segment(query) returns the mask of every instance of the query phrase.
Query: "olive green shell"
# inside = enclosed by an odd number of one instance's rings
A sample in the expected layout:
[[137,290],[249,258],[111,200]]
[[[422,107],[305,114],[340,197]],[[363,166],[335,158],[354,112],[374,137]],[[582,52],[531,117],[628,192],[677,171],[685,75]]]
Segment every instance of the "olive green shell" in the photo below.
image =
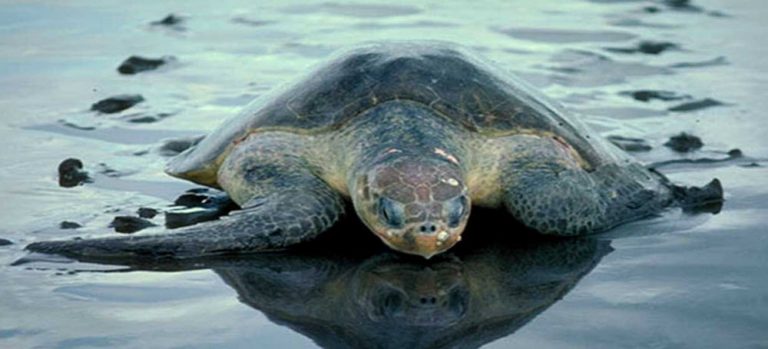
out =
[[365,44],[339,53],[310,73],[287,85],[256,99],[237,116],[227,121],[197,145],[180,154],[169,163],[166,170],[169,174],[203,184],[215,186],[218,167],[237,141],[255,130],[268,130],[273,129],[303,133],[331,132],[373,106],[390,100],[409,100],[422,103],[466,126],[468,131],[491,136],[530,131],[546,132],[559,136],[570,144],[591,164],[601,163],[609,153],[581,126],[549,100],[522,81],[464,48],[444,42],[394,42]]

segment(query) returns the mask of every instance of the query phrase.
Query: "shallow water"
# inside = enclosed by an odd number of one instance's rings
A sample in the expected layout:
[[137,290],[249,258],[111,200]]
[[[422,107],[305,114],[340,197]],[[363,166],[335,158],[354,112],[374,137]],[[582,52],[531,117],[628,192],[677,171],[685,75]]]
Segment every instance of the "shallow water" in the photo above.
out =
[[[768,233],[762,218],[768,216],[768,151],[765,88],[768,84],[767,6],[760,0],[700,0],[679,8],[661,2],[596,0],[559,2],[530,1],[486,1],[470,7],[438,1],[416,4],[333,2],[315,4],[188,1],[182,6],[156,2],[6,1],[0,9],[0,143],[0,237],[14,242],[0,248],[0,347],[7,347],[373,347],[623,347],[768,347]],[[644,138],[653,150],[634,154],[646,163],[685,158],[721,157],[734,147],[743,150],[744,158],[722,163],[669,165],[661,169],[677,182],[702,185],[715,176],[723,182],[727,200],[720,213],[691,215],[672,209],[660,217],[627,225],[594,239],[570,241],[486,241],[481,227],[470,230],[476,241],[429,265],[393,255],[364,237],[338,236],[315,248],[330,251],[198,262],[192,265],[138,266],[131,268],[73,262],[55,257],[35,257],[33,262],[11,267],[11,263],[27,255],[22,246],[38,240],[111,233],[107,226],[115,215],[132,214],[140,207],[167,208],[178,194],[194,186],[162,174],[165,158],[158,149],[163,139],[204,134],[256,96],[310,67],[336,49],[361,41],[381,39],[444,39],[469,45],[526,79],[574,111],[602,134]],[[82,159],[95,182],[74,188],[58,187],[57,164],[69,156]],[[131,76],[118,75],[116,66],[131,55],[177,57],[168,67]],[[102,98],[125,93],[141,93],[146,101],[121,113],[98,115],[87,109]],[[689,154],[678,154],[661,145],[672,135],[685,131],[703,138],[704,148]],[[665,90],[686,99],[638,101],[626,91]],[[642,53],[641,41],[663,41],[677,45],[657,54]],[[173,29],[148,24],[172,12],[186,19]],[[724,105],[701,108],[680,105],[710,98]],[[64,219],[84,225],[75,231],[57,228]],[[135,123],[130,119],[170,114],[154,123]],[[350,235],[362,230],[354,225],[345,228]]]

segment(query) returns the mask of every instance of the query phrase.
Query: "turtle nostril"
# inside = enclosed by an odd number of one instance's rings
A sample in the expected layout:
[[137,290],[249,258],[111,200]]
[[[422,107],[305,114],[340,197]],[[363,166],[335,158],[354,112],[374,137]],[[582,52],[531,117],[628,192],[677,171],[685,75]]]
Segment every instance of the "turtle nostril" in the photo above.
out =
[[436,232],[437,228],[437,227],[435,224],[431,223],[427,223],[420,226],[419,231],[422,233],[432,233]]

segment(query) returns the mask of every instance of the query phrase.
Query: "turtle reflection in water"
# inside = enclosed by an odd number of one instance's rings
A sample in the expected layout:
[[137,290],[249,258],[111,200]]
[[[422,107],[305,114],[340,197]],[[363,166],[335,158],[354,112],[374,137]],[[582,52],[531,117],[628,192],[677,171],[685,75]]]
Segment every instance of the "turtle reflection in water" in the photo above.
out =
[[[341,53],[304,78],[259,99],[195,146],[176,157],[166,169],[169,174],[223,190],[242,208],[224,219],[153,235],[33,243],[27,247],[33,251],[95,257],[189,257],[280,249],[313,239],[337,223],[350,202],[366,226],[388,246],[395,250],[428,258],[446,251],[460,241],[473,205],[505,209],[516,220],[541,233],[562,236],[582,235],[604,231],[623,223],[652,215],[675,203],[686,189],[678,190],[659,174],[648,170],[521,81],[462,47],[436,42],[367,44]],[[719,183],[713,181],[715,199],[722,197]]]
[[611,250],[608,240],[575,239],[529,243],[513,248],[506,244],[495,243],[472,249],[446,253],[426,261],[387,251],[362,259],[349,257],[342,254],[306,256],[294,254],[254,255],[229,266],[214,268],[227,284],[234,288],[242,302],[264,313],[271,321],[290,328],[310,338],[324,348],[413,348],[478,347],[493,340],[511,334],[559,300]]

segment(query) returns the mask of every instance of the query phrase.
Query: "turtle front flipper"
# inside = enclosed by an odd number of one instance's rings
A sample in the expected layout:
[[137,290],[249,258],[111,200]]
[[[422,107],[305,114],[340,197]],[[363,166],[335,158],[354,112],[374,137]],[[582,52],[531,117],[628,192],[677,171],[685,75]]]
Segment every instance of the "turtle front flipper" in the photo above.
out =
[[521,223],[544,234],[571,236],[602,232],[621,224],[656,214],[673,202],[673,195],[660,176],[649,171],[638,163],[631,160],[604,163],[591,168],[571,148],[554,138],[533,136],[516,136],[506,142],[506,155],[501,158],[500,181],[502,192],[501,202]]
[[31,251],[93,258],[185,258],[280,249],[301,242],[309,240],[331,227],[344,214],[344,201],[340,194],[312,172],[298,149],[300,145],[294,136],[276,135],[247,141],[225,160],[218,172],[218,182],[242,208],[217,221],[203,223],[158,234],[62,241],[47,241],[30,244],[27,249]]
[[58,241],[45,241],[33,243],[25,247],[29,251],[77,257],[116,259],[153,258],[171,258],[178,259],[237,253],[277,250],[313,238],[329,228],[335,223],[343,212],[343,204],[341,198],[335,192],[317,185],[311,192],[305,188],[278,193],[265,197],[252,199],[242,210],[236,211],[217,221],[203,223],[162,233],[111,238],[104,238]]

